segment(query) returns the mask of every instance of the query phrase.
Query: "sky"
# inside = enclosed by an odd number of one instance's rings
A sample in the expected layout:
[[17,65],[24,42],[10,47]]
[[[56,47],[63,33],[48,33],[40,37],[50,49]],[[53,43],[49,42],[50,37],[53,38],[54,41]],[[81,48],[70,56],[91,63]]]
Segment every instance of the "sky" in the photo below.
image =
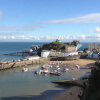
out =
[[61,40],[63,42],[69,42],[75,40],[79,40],[82,42],[100,42],[100,0],[0,0],[0,42],[45,42],[49,42],[53,41],[57,39]]

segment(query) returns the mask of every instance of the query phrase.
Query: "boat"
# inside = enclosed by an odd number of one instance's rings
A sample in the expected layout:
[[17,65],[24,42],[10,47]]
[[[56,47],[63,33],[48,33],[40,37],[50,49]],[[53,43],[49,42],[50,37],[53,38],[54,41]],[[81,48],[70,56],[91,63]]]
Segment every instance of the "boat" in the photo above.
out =
[[55,65],[55,68],[59,68],[58,64],[56,67]]
[[56,72],[55,74],[56,76],[60,76],[62,74],[60,72]]
[[24,66],[22,70],[23,72],[27,72],[28,70],[28,68],[24,68]]
[[78,65],[76,65],[77,69],[79,69],[81,67]]
[[70,70],[68,68],[64,68],[63,71],[64,72],[66,72]]
[[48,69],[46,68],[48,67],[45,66],[41,67],[41,69]]
[[75,68],[72,68],[72,70],[75,70]]
[[39,70],[38,72],[37,70],[33,72],[36,74],[42,74],[43,72],[43,70]]
[[42,73],[47,74],[48,72],[48,70],[46,69],[42,71],[44,72]]
[[50,72],[50,75],[55,75],[55,72]]
[[50,72],[50,75],[60,76],[62,74],[59,72]]
[[92,69],[96,68],[94,66],[90,66],[91,70]]
[[58,66],[57,71],[60,70],[60,66],[59,68]]

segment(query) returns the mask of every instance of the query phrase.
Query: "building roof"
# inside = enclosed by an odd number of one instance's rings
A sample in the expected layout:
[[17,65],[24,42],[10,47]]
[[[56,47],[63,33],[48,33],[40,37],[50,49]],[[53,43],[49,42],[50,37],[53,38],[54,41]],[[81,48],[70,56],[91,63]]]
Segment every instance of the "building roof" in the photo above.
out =
[[33,50],[31,49],[22,49],[25,50]]
[[65,45],[69,47],[74,47],[74,45]]
[[42,52],[51,52],[48,50],[42,50]]

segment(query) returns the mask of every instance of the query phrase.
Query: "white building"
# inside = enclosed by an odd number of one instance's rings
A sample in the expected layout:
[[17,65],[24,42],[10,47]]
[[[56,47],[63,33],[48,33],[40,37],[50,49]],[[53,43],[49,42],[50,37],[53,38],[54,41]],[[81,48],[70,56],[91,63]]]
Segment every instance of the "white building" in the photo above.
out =
[[74,55],[78,55],[78,52],[58,52],[54,50],[52,51],[43,50],[41,53],[41,57],[45,58],[50,57],[65,57]]
[[61,53],[57,56],[60,57],[65,57],[69,56],[78,55],[78,52],[59,52]]
[[46,50],[42,50],[41,55],[41,57],[45,58],[50,57],[50,51]]
[[25,58],[29,60],[40,59],[40,57],[38,56],[29,56]]
[[100,52],[98,53],[89,52],[88,55],[89,58],[93,58],[98,59],[99,58]]

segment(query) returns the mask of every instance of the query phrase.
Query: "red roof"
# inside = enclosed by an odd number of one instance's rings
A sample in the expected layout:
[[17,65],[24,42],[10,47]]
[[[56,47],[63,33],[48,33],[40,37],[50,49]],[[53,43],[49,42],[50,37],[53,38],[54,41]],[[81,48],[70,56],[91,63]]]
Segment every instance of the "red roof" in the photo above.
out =
[[22,49],[25,50],[33,50],[31,49]]

